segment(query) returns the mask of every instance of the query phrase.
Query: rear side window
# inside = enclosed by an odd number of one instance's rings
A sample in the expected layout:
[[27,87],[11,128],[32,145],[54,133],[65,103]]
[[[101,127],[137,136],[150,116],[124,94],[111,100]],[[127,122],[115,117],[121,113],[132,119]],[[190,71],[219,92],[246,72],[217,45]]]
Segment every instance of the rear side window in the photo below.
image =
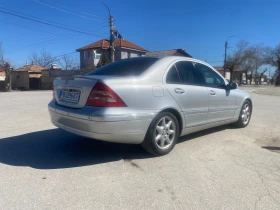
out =
[[199,74],[195,68],[192,62],[188,61],[180,61],[175,64],[175,65],[179,74],[181,81],[182,84],[199,85],[200,85],[200,81]]
[[141,57],[137,58],[133,58],[120,60],[107,65],[101,67],[87,74],[88,75],[99,75],[118,76],[138,76],[144,72],[152,65],[157,61],[159,60],[159,58],[147,57]]
[[166,83],[171,84],[177,84],[181,83],[179,75],[177,70],[174,64],[170,69],[166,77]]

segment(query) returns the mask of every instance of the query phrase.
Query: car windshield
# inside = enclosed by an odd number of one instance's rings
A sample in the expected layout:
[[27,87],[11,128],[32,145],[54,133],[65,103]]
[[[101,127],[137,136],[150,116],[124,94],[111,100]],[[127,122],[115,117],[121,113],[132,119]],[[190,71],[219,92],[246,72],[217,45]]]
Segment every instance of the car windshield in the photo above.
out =
[[124,60],[117,61],[99,68],[96,70],[92,71],[86,75],[98,75],[119,76],[138,76],[144,72],[152,65],[157,61],[159,60],[159,58],[149,57],[137,57],[139,58],[122,59]]

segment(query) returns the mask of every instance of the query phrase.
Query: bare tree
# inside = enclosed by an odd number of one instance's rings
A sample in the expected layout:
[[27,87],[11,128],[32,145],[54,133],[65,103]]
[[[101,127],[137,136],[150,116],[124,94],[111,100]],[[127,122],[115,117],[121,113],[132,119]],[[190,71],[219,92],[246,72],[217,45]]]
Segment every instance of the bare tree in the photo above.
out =
[[7,60],[4,56],[4,51],[2,46],[2,42],[0,42],[0,67],[1,65],[5,72],[5,87],[6,91],[11,91],[11,77],[12,77],[11,72],[12,68],[11,70],[11,65],[9,61],[7,61]]
[[75,57],[73,60],[73,68],[71,69],[76,70],[80,70],[80,58],[79,57]]
[[29,59],[31,63],[39,65],[44,67],[49,68],[51,67],[51,64],[56,60],[52,57],[51,53],[48,52],[44,49],[42,49],[39,53],[37,52],[33,52],[29,57]]
[[246,84],[248,84],[248,74],[251,74],[252,75],[254,70],[254,66],[255,66],[253,62],[253,59],[249,58],[248,57],[245,61],[240,64],[240,69],[244,72],[246,80]]
[[4,56],[4,51],[2,46],[2,42],[0,42],[0,65],[3,66],[5,61]]
[[246,59],[246,50],[248,49],[249,43],[245,41],[239,41],[236,46],[236,50],[234,51],[228,56],[226,64],[225,63],[226,69],[230,70],[230,82],[232,82],[233,74],[233,72],[235,68],[240,66]]
[[264,51],[265,55],[265,63],[276,67],[278,68],[278,74],[277,74],[274,76],[275,80],[275,86],[280,86],[280,54],[280,42],[276,47],[272,48],[273,47],[266,47]]
[[264,70],[260,73],[259,80],[259,84],[261,84],[263,82],[261,81],[264,74],[268,69],[266,69]]
[[58,62],[63,70],[72,70],[74,67],[74,60],[73,56],[65,54],[64,55],[59,58],[61,59],[58,59]]
[[248,82],[248,75],[249,73],[251,74],[250,81],[250,85],[252,81],[252,75],[257,73],[257,70],[263,63],[262,46],[258,45],[250,45],[252,46],[248,46],[245,50],[243,54],[244,57],[243,62],[240,63],[239,68],[245,73],[246,79],[246,85]]

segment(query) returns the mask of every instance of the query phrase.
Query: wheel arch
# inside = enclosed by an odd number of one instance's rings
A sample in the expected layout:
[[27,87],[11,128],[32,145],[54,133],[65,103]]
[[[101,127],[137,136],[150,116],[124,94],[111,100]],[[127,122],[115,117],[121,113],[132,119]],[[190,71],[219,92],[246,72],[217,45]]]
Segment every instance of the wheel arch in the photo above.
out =
[[167,112],[169,112],[173,114],[176,118],[179,124],[179,136],[181,135],[183,128],[184,124],[184,120],[183,120],[182,116],[179,111],[173,108],[166,108],[162,110],[158,113]]
[[245,98],[244,102],[243,103],[246,101],[246,100],[250,102],[251,106],[251,114],[253,110],[253,104],[251,98]]

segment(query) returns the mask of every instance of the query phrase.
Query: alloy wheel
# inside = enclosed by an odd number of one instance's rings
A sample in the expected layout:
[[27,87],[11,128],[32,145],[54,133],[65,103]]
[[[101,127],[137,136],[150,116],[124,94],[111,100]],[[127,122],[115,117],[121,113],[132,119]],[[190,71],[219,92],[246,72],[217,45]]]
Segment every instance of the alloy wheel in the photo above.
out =
[[157,146],[161,149],[166,149],[171,146],[173,141],[174,141],[175,137],[176,128],[176,124],[175,123],[171,117],[165,116],[158,121],[155,131],[155,139],[154,139]]
[[242,113],[241,115],[243,124],[245,124],[245,125],[249,122],[250,116],[250,108],[249,104],[246,103],[243,107],[242,109]]

